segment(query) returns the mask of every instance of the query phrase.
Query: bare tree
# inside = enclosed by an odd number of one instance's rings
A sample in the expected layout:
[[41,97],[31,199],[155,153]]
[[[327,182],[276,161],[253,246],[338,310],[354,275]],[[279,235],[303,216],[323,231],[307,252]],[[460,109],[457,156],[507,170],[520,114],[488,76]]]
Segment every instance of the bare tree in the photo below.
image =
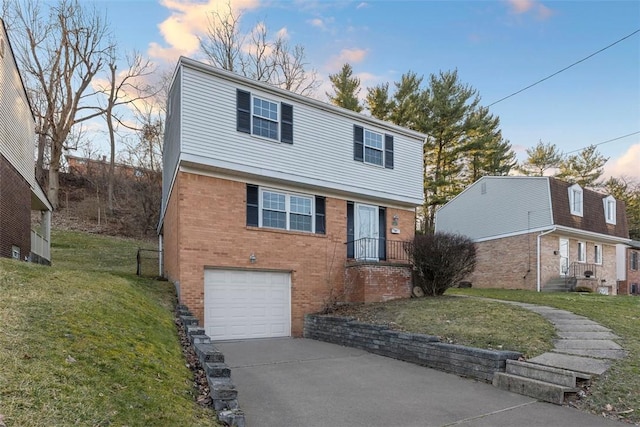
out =
[[229,2],[224,12],[215,11],[210,14],[207,32],[204,37],[200,38],[200,48],[212,65],[230,71],[289,90],[305,95],[312,94],[320,84],[315,70],[307,71],[308,64],[305,59],[305,49],[300,45],[290,46],[284,34],[278,33],[274,40],[270,40],[268,31],[264,22],[258,23],[248,35],[243,35],[240,30],[241,12],[234,13]]
[[139,130],[136,126],[126,123],[117,109],[124,106],[134,105],[155,95],[144,80],[154,72],[155,68],[149,60],[143,58],[137,51],[127,56],[127,69],[121,73],[117,72],[117,64],[118,58],[113,44],[108,56],[108,75],[106,84],[99,87],[99,91],[106,96],[106,106],[97,109],[103,111],[107,126],[110,144],[110,160],[108,174],[108,210],[111,215],[114,210],[114,186],[116,143],[116,131],[119,125],[132,130]]
[[[18,44],[17,55],[28,91],[32,98],[32,107],[36,109],[39,158],[37,168],[44,170],[44,154],[40,155],[48,145],[50,155],[49,162],[48,197],[54,207],[58,207],[59,175],[61,156],[71,129],[76,124],[102,114],[95,111],[79,117],[79,112],[85,108],[84,100],[93,94],[87,93],[91,81],[104,64],[105,43],[108,27],[106,20],[94,10],[85,10],[77,0],[60,0],[55,5],[45,6],[39,1],[13,3],[15,16],[15,28],[23,42]],[[48,7],[48,14],[43,12],[43,7]],[[34,94],[39,94],[42,98],[35,98]]]

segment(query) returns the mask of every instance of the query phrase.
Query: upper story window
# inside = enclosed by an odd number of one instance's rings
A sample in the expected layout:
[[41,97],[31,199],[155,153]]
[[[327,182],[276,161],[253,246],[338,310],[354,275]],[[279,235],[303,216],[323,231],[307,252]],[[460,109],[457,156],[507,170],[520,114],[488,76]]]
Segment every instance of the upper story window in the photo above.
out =
[[394,169],[394,139],[392,135],[383,134],[354,124],[354,160],[357,161],[383,167],[389,169]]
[[603,199],[605,217],[606,223],[616,225],[616,199],[612,196],[608,196]]
[[290,193],[273,189],[263,188],[247,184],[247,226],[272,228],[321,234],[325,234],[325,197]]
[[262,97],[254,96],[249,92],[238,89],[236,90],[237,102],[236,108],[237,116],[237,130],[240,132],[248,133],[286,143],[293,144],[293,106],[285,103],[281,103],[266,99]]
[[583,215],[583,190],[577,183],[569,187],[569,195],[570,211],[572,215],[581,216]]
[[636,271],[634,270],[638,270],[638,252],[636,251],[630,251],[630,269]]

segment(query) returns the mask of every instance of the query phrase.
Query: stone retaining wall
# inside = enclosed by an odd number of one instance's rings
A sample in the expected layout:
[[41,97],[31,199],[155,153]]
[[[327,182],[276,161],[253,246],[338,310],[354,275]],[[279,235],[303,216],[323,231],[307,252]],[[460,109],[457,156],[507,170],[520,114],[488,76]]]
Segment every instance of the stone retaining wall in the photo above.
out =
[[238,427],[245,427],[245,415],[238,407],[237,390],[231,379],[231,370],[224,362],[224,355],[212,344],[210,339],[205,333],[204,329],[198,325],[198,319],[183,305],[179,305],[177,309],[184,329],[206,374],[212,400],[219,420],[229,426]]
[[475,379],[491,382],[495,372],[504,372],[507,359],[518,359],[522,354],[518,352],[488,350],[443,343],[439,341],[438,337],[390,330],[383,326],[367,324],[356,321],[352,318],[336,317],[317,315],[306,315],[305,320],[303,337],[361,349],[372,353],[397,359]]

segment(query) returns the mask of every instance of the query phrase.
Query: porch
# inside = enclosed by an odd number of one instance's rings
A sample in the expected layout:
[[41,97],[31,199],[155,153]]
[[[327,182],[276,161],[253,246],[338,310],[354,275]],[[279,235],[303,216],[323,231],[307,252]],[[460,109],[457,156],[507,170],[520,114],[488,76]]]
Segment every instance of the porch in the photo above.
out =
[[603,294],[612,295],[612,284],[607,284],[605,279],[601,279],[598,274],[600,266],[598,264],[578,262],[573,262],[565,268],[565,274],[547,281],[543,288],[543,292],[573,292],[577,289],[589,289],[593,292],[597,292]]

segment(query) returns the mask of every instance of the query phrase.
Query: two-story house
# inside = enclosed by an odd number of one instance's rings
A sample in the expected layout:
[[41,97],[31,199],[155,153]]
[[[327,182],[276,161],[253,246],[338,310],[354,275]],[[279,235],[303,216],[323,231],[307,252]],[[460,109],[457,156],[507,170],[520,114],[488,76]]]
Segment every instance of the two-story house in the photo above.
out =
[[422,203],[422,147],[424,135],[256,81],[183,57],[179,61],[170,85],[163,157],[163,197],[159,228],[164,276],[175,283],[180,299],[203,322],[206,333],[213,339],[224,339],[302,335],[304,314],[321,311],[337,301],[376,301],[410,296],[411,283],[402,242],[413,238],[415,230],[415,208]]
[[463,234],[474,240],[477,248],[477,263],[475,271],[468,279],[474,287],[483,287],[536,290],[569,290],[579,286],[586,286],[597,292],[614,294],[616,290],[616,245],[629,242],[624,203],[610,196],[550,177],[507,176],[503,177],[482,177],[436,212],[436,231]]
[[[0,18],[0,256],[46,264],[50,264],[50,228],[52,207],[40,186],[35,179],[34,164],[35,132],[35,122],[30,105],[16,62],[4,23]],[[32,223],[32,210],[38,213]]]

